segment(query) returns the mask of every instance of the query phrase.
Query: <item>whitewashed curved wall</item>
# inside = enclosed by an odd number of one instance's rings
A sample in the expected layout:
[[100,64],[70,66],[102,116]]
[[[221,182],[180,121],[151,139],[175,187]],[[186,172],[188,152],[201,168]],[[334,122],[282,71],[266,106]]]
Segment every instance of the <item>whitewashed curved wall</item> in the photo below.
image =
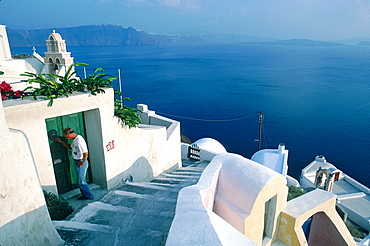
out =
[[[212,211],[217,187],[219,174],[223,163],[224,157],[215,157],[203,172],[199,182],[195,185],[180,190],[176,207],[176,212],[166,242],[166,246],[175,246],[180,245],[184,246],[201,245],[228,245],[232,246],[239,245],[249,246],[256,245],[248,238],[214,212]],[[236,156],[232,154],[224,154],[231,157]]]
[[0,103],[0,141],[1,145],[0,152],[0,229],[0,245],[61,245],[63,242],[53,225],[49,216],[35,166],[33,155],[30,150],[29,142],[25,135],[21,132],[8,129],[5,119],[1,100]]
[[[269,245],[277,239],[278,214],[286,205],[287,190],[285,177],[255,162],[236,154],[224,153],[214,157],[203,173],[197,185],[185,188],[180,191],[176,208],[176,213],[168,235],[167,245],[191,245],[197,241],[209,245]],[[265,213],[266,202],[275,197],[275,204],[269,207]],[[268,222],[263,223],[264,219]]]

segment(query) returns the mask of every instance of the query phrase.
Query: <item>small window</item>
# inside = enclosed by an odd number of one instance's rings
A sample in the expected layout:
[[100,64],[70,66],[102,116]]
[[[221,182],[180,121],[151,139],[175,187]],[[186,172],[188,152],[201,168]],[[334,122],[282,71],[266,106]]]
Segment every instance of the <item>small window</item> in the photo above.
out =
[[263,244],[267,243],[273,237],[274,221],[275,221],[276,209],[277,195],[276,195],[270,199],[265,203],[264,222],[263,240]]

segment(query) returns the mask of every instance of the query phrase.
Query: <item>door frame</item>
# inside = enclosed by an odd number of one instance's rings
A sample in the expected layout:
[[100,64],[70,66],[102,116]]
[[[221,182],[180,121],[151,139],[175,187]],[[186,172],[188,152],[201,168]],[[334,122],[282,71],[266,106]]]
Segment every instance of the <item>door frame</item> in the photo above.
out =
[[[45,122],[47,129],[48,134],[52,129],[48,125],[47,121],[55,120],[55,124],[58,129],[53,129],[57,131],[57,137],[63,137],[62,131],[64,128],[69,127],[75,130],[77,134],[82,136],[86,141],[86,129],[84,117],[84,112],[72,113],[74,114],[63,115],[46,119],[45,118]],[[66,154],[66,159],[65,163],[68,167],[64,167],[64,171],[69,172],[63,176],[57,175],[54,164],[55,160],[53,162],[54,175],[58,192],[59,193],[63,192],[64,193],[79,187],[78,186],[76,173],[74,169],[74,163],[69,149],[67,149]],[[87,172],[86,179],[87,183],[92,183],[92,177],[91,166],[90,164]],[[55,143],[49,138],[49,147]],[[53,160],[53,155],[50,148],[50,153]],[[63,140],[70,143],[72,142],[65,139]],[[62,184],[62,182],[69,182],[66,184]],[[90,163],[90,157],[89,160]]]

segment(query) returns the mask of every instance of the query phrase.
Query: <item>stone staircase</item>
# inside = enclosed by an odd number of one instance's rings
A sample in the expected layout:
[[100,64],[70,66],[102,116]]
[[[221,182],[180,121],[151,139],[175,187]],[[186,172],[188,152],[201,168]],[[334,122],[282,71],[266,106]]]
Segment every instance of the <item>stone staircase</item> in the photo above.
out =
[[79,211],[66,220],[53,222],[62,239],[65,240],[65,245],[102,245],[113,246],[124,245],[136,246],[164,245],[175,213],[178,192],[183,188],[197,183],[204,168],[207,166],[208,162],[201,162],[183,161],[183,166],[171,173],[161,175],[153,179],[149,182],[143,182],[139,183],[131,182],[122,185],[110,191],[99,200],[88,203]]

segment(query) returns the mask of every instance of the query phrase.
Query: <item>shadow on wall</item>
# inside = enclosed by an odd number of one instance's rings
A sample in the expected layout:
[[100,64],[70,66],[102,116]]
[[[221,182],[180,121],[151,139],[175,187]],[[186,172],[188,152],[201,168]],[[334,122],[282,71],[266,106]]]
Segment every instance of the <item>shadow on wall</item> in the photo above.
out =
[[139,182],[146,181],[152,178],[153,178],[153,170],[149,162],[146,158],[142,156],[137,159],[131,166],[131,167],[124,172],[125,175],[127,179],[122,181]]
[[46,205],[45,205],[38,208],[20,216],[5,224],[0,227],[0,245],[51,245],[49,246],[58,245],[62,245],[63,241],[59,236],[52,223],[49,217]]
[[112,184],[112,187],[128,182],[140,182],[147,181],[152,178],[153,178],[153,170],[149,162],[146,158],[142,156],[137,159],[128,169],[121,173],[115,176],[115,177],[108,181]]
[[[115,187],[121,184],[123,184],[127,182],[145,182],[150,180],[154,177],[154,173],[152,167],[149,162],[145,157],[141,156],[126,170],[108,181],[110,183],[110,187]],[[171,172],[175,170],[181,166],[181,163],[177,162],[177,163],[168,169],[163,171],[162,173],[167,173]]]

